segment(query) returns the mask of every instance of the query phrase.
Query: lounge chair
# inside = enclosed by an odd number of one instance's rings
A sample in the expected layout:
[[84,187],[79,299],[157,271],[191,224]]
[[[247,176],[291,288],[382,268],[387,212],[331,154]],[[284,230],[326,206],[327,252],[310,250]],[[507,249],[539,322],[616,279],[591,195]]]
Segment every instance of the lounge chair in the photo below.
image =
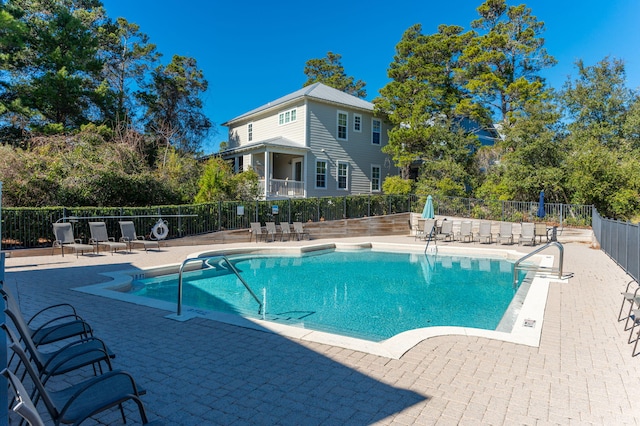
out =
[[4,310],[11,319],[20,335],[19,337],[4,323],[0,325],[10,340],[18,345],[22,342],[25,346],[30,358],[37,368],[39,376],[43,383],[47,382],[49,378],[77,370],[90,365],[94,366],[94,374],[96,365],[102,373],[102,362],[108,367],[108,370],[112,370],[111,359],[113,355],[108,350],[105,344],[101,340],[94,337],[74,341],[56,350],[49,352],[43,352],[36,347],[29,335],[24,332],[9,312]]
[[272,241],[275,241],[277,235],[281,235],[277,230],[275,222],[267,222],[265,223],[266,229],[266,235],[267,239],[270,235],[272,239]]
[[460,229],[458,233],[458,240],[462,242],[473,242],[474,238],[472,230],[472,226],[473,226],[471,221],[463,221],[461,224]]
[[535,223],[530,223],[525,222],[521,224],[521,232],[518,239],[518,244],[526,244],[535,245]]
[[[25,352],[16,342],[8,346],[20,359],[33,384],[35,398],[30,405],[34,406],[41,397],[49,414],[55,425],[66,424],[81,424],[84,420],[113,407],[119,406],[123,420],[126,424],[126,418],[122,404],[128,401],[132,401],[137,405],[143,425],[147,424],[148,420],[140,396],[140,392],[132,376],[124,371],[110,371],[74,384],[66,388],[54,391],[47,390],[38,375]],[[2,373],[9,381],[14,389],[18,389],[22,399],[27,397],[22,384],[15,375],[5,368]],[[36,419],[35,415],[30,415],[29,418]],[[35,424],[42,424],[35,420]]]
[[420,238],[426,241],[433,241],[436,237],[436,229],[437,223],[435,219],[426,219],[420,221],[422,227]]
[[304,230],[304,226],[302,222],[293,222],[294,233],[295,232],[296,233],[298,240],[302,240],[306,236],[307,239],[310,239],[310,233]]
[[491,222],[485,222],[480,222],[479,227],[479,231],[477,235],[478,241],[480,243],[486,243],[491,244],[493,241],[493,236],[491,230],[492,226]]
[[[621,307],[618,318],[618,321],[626,320],[625,327],[625,331],[628,330],[628,324],[632,311],[634,307],[640,305],[640,287],[635,280],[630,280],[627,284],[625,291],[621,293],[623,295],[623,299]],[[626,303],[630,304],[628,312],[626,317],[622,317],[624,309]],[[632,284],[636,284],[635,291],[631,289]]]
[[540,237],[540,243],[542,243],[542,238],[545,237],[547,242],[549,241],[548,229],[547,228],[546,224],[542,222],[536,222],[535,225],[535,237]]
[[439,230],[437,234],[437,237],[439,237],[445,241],[449,240],[453,241],[454,237],[453,228],[453,221],[449,220],[443,220]]
[[127,250],[127,244],[122,242],[116,242],[115,238],[109,237],[107,231],[105,222],[89,222],[89,224],[91,235],[90,243],[96,246],[96,252],[99,252],[99,247],[103,246],[107,247],[112,254],[119,249]]
[[500,225],[496,240],[500,244],[513,244],[514,240],[512,230],[512,223],[508,222],[501,222]]
[[63,257],[65,248],[74,250],[77,258],[79,251],[82,255],[86,251],[94,251],[94,246],[85,244],[83,244],[81,239],[76,239],[74,236],[73,228],[71,223],[53,223],[53,230],[55,237],[53,244],[52,250],[54,253],[56,248],[60,248]]
[[129,251],[136,245],[140,245],[144,247],[146,253],[148,248],[153,248],[160,249],[159,242],[156,240],[146,240],[141,236],[137,236],[134,223],[133,221],[120,221],[119,223],[121,231],[121,235],[120,241],[126,243]]
[[266,234],[263,230],[261,224],[258,222],[252,222],[251,221],[250,226],[251,227],[249,232],[251,233],[250,242],[251,238],[255,238],[256,242],[256,243],[260,240],[258,239],[264,238],[266,242]]
[[[24,328],[29,331],[30,336],[36,347],[41,345],[45,345],[74,337],[87,338],[91,337],[93,333],[91,326],[80,317],[77,314],[74,307],[68,304],[57,304],[42,309],[32,316],[28,322],[24,317],[17,302],[10,291],[5,286],[0,288],[0,292],[6,303],[6,309],[11,310],[16,318],[23,323]],[[37,327],[32,325],[36,322],[41,322]]]
[[291,240],[291,237],[295,234],[292,234],[290,224],[287,222],[282,222],[280,223],[281,235],[281,241],[284,240],[284,239],[286,235],[287,241]]
[[44,422],[40,416],[33,402],[27,392],[22,383],[15,374],[5,368],[0,373],[1,375],[5,377],[13,394],[10,398],[9,408],[15,412],[27,422],[31,426],[45,426]]

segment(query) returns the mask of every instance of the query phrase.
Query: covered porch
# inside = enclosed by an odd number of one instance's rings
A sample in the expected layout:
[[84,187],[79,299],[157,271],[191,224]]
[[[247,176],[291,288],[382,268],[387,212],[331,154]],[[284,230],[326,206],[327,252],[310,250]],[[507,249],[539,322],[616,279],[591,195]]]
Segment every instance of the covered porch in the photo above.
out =
[[224,152],[222,157],[228,160],[234,160],[235,170],[239,172],[250,167],[258,174],[261,193],[263,199],[306,198],[305,165],[305,160],[308,149],[286,139],[279,138],[275,140],[255,144]]

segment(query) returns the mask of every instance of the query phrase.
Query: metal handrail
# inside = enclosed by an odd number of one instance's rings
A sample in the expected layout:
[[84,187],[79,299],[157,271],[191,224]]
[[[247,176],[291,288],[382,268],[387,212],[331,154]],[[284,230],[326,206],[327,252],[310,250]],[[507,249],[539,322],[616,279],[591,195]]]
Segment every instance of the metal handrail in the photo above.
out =
[[426,254],[429,246],[430,241],[433,239],[435,245],[437,246],[437,243],[435,238],[433,235],[435,231],[435,224],[434,224],[428,236],[426,245],[424,250],[424,254]]
[[562,244],[556,241],[552,241],[539,248],[531,252],[517,260],[514,265],[513,280],[514,289],[517,285],[517,280],[518,278],[517,273],[520,263],[536,254],[553,245],[557,247],[559,250],[558,278],[562,278],[563,274],[563,263],[564,249]]
[[222,258],[227,264],[258,304],[259,306],[258,314],[262,313],[263,304],[242,277],[237,269],[229,260],[225,255],[218,255],[214,256],[193,258],[188,258],[183,261],[179,269],[178,286],[177,317],[182,316],[183,283],[182,279],[184,268],[187,264],[197,261],[204,263],[208,260],[216,258]]

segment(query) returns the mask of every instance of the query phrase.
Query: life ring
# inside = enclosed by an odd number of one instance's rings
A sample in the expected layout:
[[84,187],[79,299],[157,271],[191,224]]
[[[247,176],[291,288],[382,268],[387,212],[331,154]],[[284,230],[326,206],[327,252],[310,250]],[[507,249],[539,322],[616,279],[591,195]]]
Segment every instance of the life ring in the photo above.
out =
[[152,231],[151,231],[156,240],[161,240],[165,239],[168,235],[169,231],[167,222],[161,219],[153,226]]

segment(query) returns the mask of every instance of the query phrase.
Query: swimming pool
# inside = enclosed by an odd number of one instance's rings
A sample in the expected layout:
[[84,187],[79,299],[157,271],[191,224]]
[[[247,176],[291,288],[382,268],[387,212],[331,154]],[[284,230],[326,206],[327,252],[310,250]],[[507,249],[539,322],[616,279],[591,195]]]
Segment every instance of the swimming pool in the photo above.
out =
[[[338,250],[332,249],[297,255],[237,255],[229,258],[254,292],[264,300],[265,309],[259,316],[256,302],[235,275],[230,273],[223,263],[211,263],[214,267],[185,273],[183,279],[183,299],[185,305],[198,309],[238,314],[246,317],[259,318],[274,322],[374,341],[382,341],[405,331],[427,327],[450,326],[497,330],[516,293],[513,284],[513,262],[503,258],[496,258],[375,251],[371,250]],[[176,300],[177,274],[133,280],[130,294],[172,302]]]

